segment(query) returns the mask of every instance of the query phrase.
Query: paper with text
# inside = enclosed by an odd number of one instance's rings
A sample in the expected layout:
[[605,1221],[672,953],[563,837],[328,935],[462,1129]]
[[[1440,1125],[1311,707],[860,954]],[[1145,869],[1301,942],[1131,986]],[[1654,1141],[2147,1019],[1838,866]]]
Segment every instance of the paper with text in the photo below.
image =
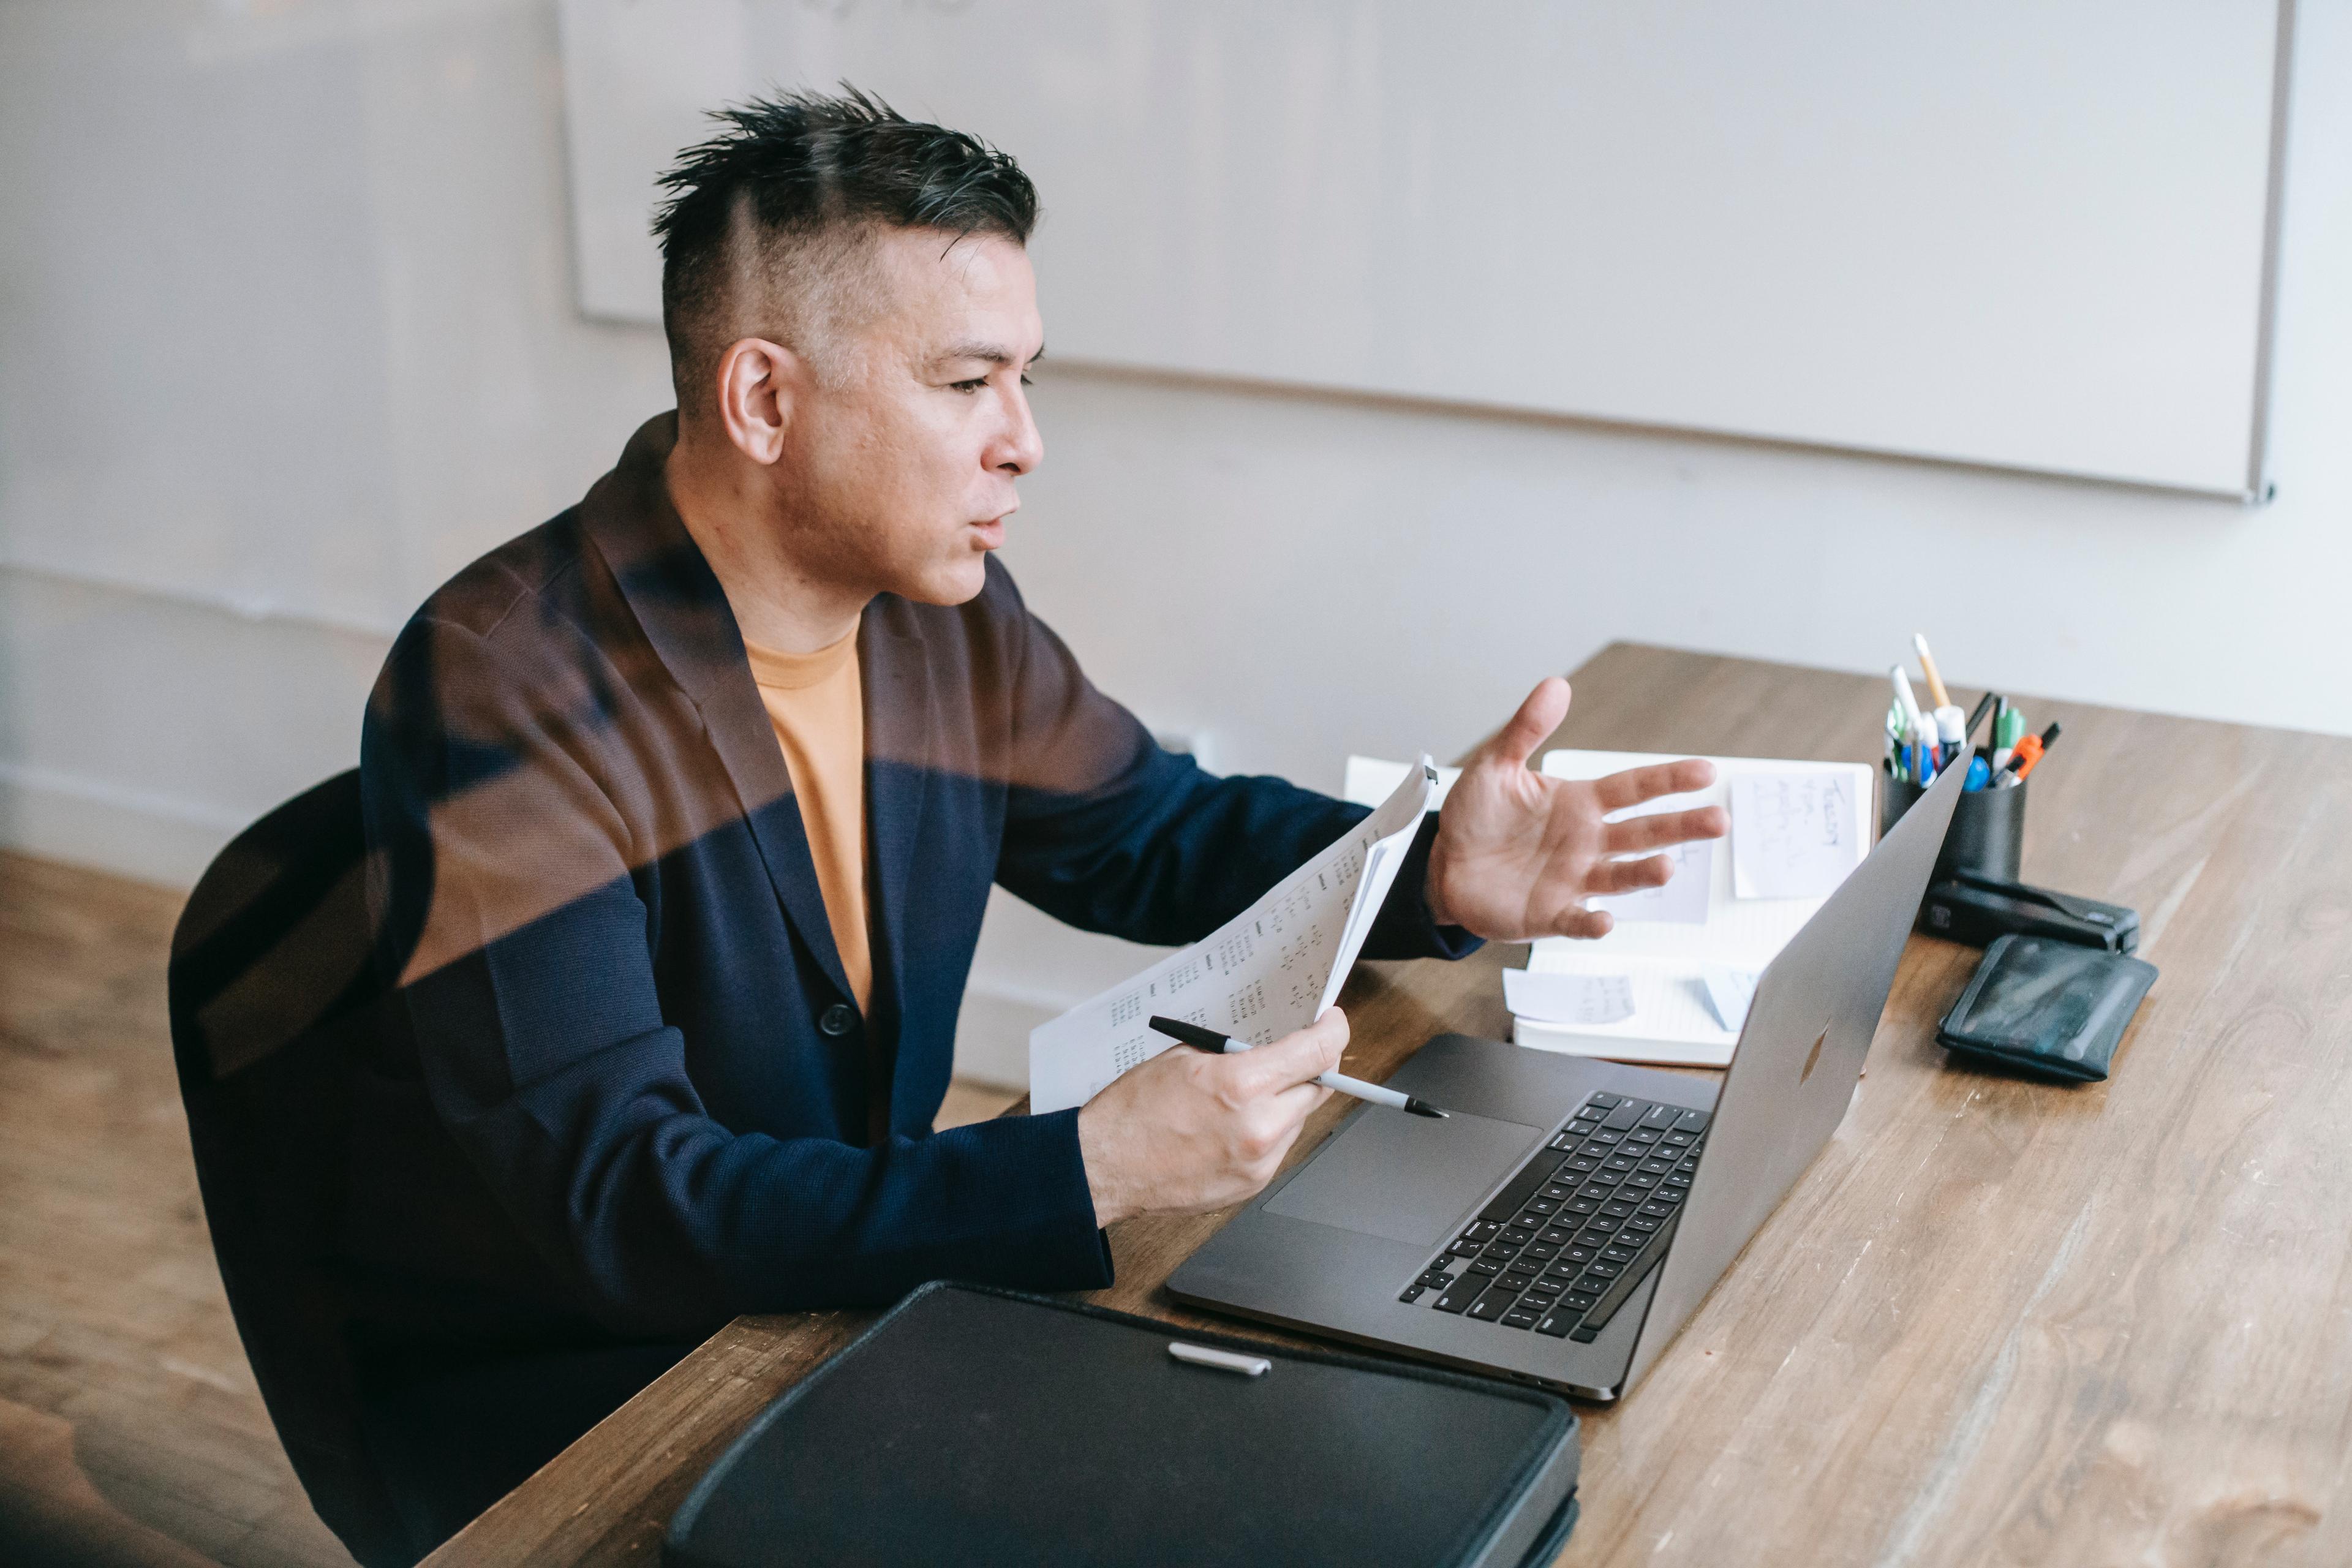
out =
[[[1761,971],[1820,907],[1825,898],[1738,898],[1734,894],[1733,852],[1711,853],[1703,880],[1709,892],[1704,922],[1619,920],[1610,934],[1595,940],[1543,939],[1532,944],[1529,971],[1627,976],[1636,1008],[1630,1017],[1607,1025],[1556,1023],[1516,1017],[1513,1037],[1523,1046],[1622,1060],[1721,1067],[1730,1061],[1739,1028],[1727,1025],[1702,976],[1708,964],[1753,974]],[[1717,782],[1703,790],[1649,803],[1636,811],[1678,810],[1710,805],[1730,808],[1733,785],[1744,775],[1828,774],[1843,782],[1853,843],[1868,845],[1874,771],[1867,763],[1715,756]],[[1542,771],[1549,777],[1587,779],[1674,759],[1651,753],[1552,751],[1542,758]]]
[[1714,843],[1703,840],[1675,845],[1655,852],[1671,862],[1675,870],[1666,884],[1626,893],[1587,899],[1586,908],[1610,912],[1615,921],[1659,921],[1686,924],[1704,924],[1708,917]]
[[1715,1012],[1724,1029],[1736,1033],[1742,1029],[1757,986],[1761,977],[1759,972],[1710,963],[1701,966],[1700,978]]
[[[1700,978],[1688,965],[1643,958],[1618,960],[1632,995],[1633,1011],[1622,1019],[1604,1024],[1554,1021],[1515,1016],[1513,1038],[1520,1045],[1621,1059],[1720,1067],[1729,1060],[1738,1032],[1724,1028]],[[1607,961],[1593,953],[1547,952],[1540,944],[1530,953],[1529,972],[1557,975],[1604,973]]]
[[1854,827],[1853,784],[1844,772],[1823,771],[1741,773],[1730,781],[1735,897],[1742,899],[1822,898],[1833,890],[1859,862],[1864,849]]
[[1371,814],[1213,934],[1033,1031],[1030,1042],[1031,1110],[1040,1114],[1082,1105],[1120,1075],[1173,1044],[1147,1026],[1153,1014],[1178,1018],[1260,1046],[1313,1023],[1336,999],[1402,863],[1436,781],[1435,770],[1425,757]]
[[1619,1022],[1633,1016],[1636,1008],[1630,977],[1622,975],[1549,973],[1508,967],[1503,972],[1506,1005],[1514,1016],[1548,1023],[1601,1025]]

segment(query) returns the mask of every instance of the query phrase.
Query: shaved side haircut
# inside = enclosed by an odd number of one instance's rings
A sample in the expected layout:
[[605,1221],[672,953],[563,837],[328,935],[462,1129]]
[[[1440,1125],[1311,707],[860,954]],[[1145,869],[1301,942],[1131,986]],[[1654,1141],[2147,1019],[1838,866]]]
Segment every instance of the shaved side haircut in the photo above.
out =
[[905,119],[879,99],[845,85],[840,96],[803,93],[761,99],[714,112],[720,133],[684,152],[659,183],[668,195],[652,226],[663,251],[663,315],[680,411],[691,414],[711,406],[716,366],[727,347],[747,336],[766,337],[804,357],[822,380],[845,373],[843,343],[875,307],[870,243],[882,227],[938,229],[952,238],[987,233],[1024,246],[1039,216],[1034,188],[1013,159],[971,135]]

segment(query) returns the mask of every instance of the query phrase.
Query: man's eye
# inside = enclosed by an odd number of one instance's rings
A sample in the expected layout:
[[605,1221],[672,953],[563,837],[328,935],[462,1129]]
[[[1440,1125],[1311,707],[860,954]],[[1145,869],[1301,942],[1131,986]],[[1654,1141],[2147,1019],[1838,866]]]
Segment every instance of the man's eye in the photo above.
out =
[[987,385],[985,377],[961,381],[951,384],[951,389],[969,395],[978,393]]

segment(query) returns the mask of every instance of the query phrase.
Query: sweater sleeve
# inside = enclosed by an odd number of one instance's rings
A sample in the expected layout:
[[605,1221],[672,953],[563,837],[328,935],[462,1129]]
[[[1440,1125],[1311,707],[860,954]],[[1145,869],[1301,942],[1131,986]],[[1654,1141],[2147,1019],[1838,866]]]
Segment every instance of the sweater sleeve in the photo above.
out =
[[[1276,881],[1347,832],[1368,810],[1270,777],[1216,777],[1160,747],[1132,713],[1092,686],[1059,637],[1022,606],[1017,613],[1021,647],[1013,696],[1012,785],[997,880],[1016,895],[1072,925],[1162,945],[1198,940],[1244,910]],[[1437,816],[1423,821],[1367,940],[1364,957],[1464,957],[1481,943],[1460,927],[1439,927],[1428,913],[1423,889]]]

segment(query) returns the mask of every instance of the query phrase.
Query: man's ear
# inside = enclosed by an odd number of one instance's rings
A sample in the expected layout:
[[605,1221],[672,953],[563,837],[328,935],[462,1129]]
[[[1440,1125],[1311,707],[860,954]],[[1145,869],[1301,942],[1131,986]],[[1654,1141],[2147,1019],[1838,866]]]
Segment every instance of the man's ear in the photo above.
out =
[[795,353],[767,340],[747,337],[724,350],[716,374],[719,418],[733,446],[755,461],[766,465],[776,463],[782,452],[784,434],[803,381],[804,366]]

